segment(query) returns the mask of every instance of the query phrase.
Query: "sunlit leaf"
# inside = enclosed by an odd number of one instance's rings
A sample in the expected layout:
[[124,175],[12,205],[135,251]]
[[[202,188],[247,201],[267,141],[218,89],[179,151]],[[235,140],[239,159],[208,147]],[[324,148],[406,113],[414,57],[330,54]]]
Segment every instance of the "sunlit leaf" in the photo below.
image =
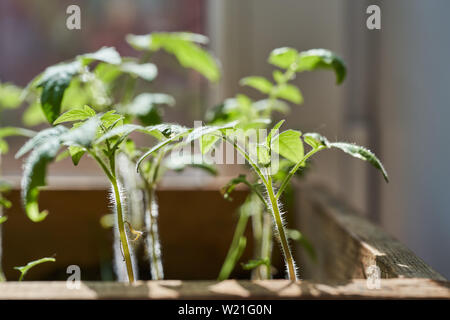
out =
[[310,71],[318,69],[333,69],[336,75],[336,80],[337,84],[342,83],[345,78],[346,74],[346,67],[342,59],[329,50],[323,49],[313,49],[301,52],[299,55],[299,59],[297,63],[296,72],[306,71]]
[[294,62],[296,62],[298,55],[298,51],[292,48],[284,47],[282,48],[278,48],[273,50],[270,54],[268,62],[278,67],[285,69],[289,68]]
[[165,104],[171,106],[175,105],[175,99],[171,96],[166,94],[156,93],[142,93],[134,98],[132,102],[124,107],[124,112],[128,114],[132,115],[136,117],[145,125],[153,125],[158,124],[162,122],[162,111],[156,106],[158,105]]
[[36,86],[42,88],[41,101],[41,106],[45,116],[49,123],[53,123],[57,119],[60,114],[61,108],[61,103],[65,91],[76,74],[80,71],[81,65],[80,61],[74,61],[74,62],[58,64],[47,68],[42,75],[42,77],[37,81]]
[[111,110],[102,115],[100,119],[103,127],[107,128],[107,129],[112,127],[124,118],[123,116],[117,113],[116,112],[115,110]]
[[45,142],[34,148],[30,155],[25,162],[21,186],[22,192],[22,199],[28,218],[34,222],[38,222],[43,220],[49,212],[45,211],[40,212],[38,204],[39,188],[46,185],[46,180],[45,182],[47,166],[55,157],[60,147],[59,137],[48,137]]
[[82,157],[85,153],[86,152],[85,148],[78,146],[72,145],[74,146],[69,146],[68,150],[71,157],[72,161],[75,166],[77,166]]
[[273,87],[273,85],[270,81],[263,77],[257,76],[251,76],[249,77],[242,78],[239,83],[242,85],[249,86],[254,88],[265,94],[269,94]]
[[42,144],[47,142],[46,141],[54,137],[58,137],[62,134],[66,132],[67,132],[67,128],[61,125],[58,126],[42,130],[24,144],[15,155],[16,158],[19,158],[34,148],[38,147]]
[[216,135],[212,134],[207,134],[203,136],[202,136],[200,140],[200,149],[202,154],[205,154],[212,149],[215,144],[215,143],[221,138]]
[[90,118],[96,115],[96,113],[93,109],[86,105],[84,107],[80,108],[72,109],[64,113],[55,120],[53,124],[55,125],[58,124],[65,122],[82,121]]
[[145,50],[156,51],[162,49],[169,53],[174,54],[179,63],[184,67],[191,68],[199,72],[211,81],[217,81],[220,77],[219,68],[215,60],[208,52],[195,43],[204,43],[207,38],[203,36],[184,32],[183,33],[175,32],[171,33],[154,33],[147,35],[128,35],[126,39],[136,50]]
[[120,67],[121,70],[130,74],[134,76],[139,77],[147,81],[151,81],[154,80],[158,73],[157,68],[154,64],[150,63],[140,64],[133,62],[129,61],[131,62],[124,62]]
[[303,140],[314,149],[316,149],[322,146],[327,147],[329,147],[329,141],[323,136],[317,133],[307,133],[303,135]]
[[284,84],[280,86],[276,92],[276,97],[284,99],[289,101],[293,103],[299,104],[303,103],[303,97],[300,91],[296,86],[289,84]]
[[332,148],[337,148],[359,159],[367,161],[380,171],[387,183],[389,180],[388,175],[384,167],[379,159],[369,150],[361,146],[356,145],[351,143],[339,142],[333,142],[328,145]]
[[304,151],[303,144],[300,138],[301,132],[293,130],[287,130],[272,138],[272,151],[277,153],[281,155],[292,162],[296,163],[302,160],[304,155]]
[[81,64],[86,65],[94,61],[100,61],[115,65],[117,65],[121,63],[121,57],[120,55],[115,48],[111,47],[102,47],[102,48],[95,52],[91,53],[89,53],[78,56],[78,59],[83,63]]

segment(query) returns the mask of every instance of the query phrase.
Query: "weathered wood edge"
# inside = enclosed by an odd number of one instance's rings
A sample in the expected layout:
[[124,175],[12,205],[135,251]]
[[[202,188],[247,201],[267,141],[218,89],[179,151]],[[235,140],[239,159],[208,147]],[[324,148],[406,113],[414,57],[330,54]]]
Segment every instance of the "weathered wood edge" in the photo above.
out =
[[[381,269],[382,278],[422,278],[445,281],[444,277],[430,267],[403,244],[388,234],[382,229],[369,221],[329,192],[319,187],[313,188],[298,186],[300,190],[302,205],[302,209],[308,212],[299,212],[304,215],[303,220],[305,231],[311,231],[310,236],[318,243],[312,243],[317,246],[316,250],[326,256],[327,261],[319,261],[319,265],[327,265],[333,262],[329,270],[323,270],[322,274],[315,279],[321,281],[329,278],[334,279],[341,279],[340,274],[345,278],[366,278],[366,267],[375,264]],[[327,237],[333,237],[332,244]],[[318,227],[321,231],[318,235]],[[325,220],[327,226],[323,225]]]
[[49,299],[53,300],[70,299],[186,299],[324,299],[450,299],[450,284],[446,281],[438,281],[427,279],[382,279],[380,289],[368,289],[365,280],[360,280],[330,284],[315,283],[308,281],[291,282],[284,280],[248,281],[227,280],[222,282],[210,281],[186,281],[174,280],[152,281],[140,281],[133,285],[116,282],[80,282],[80,289],[68,289],[65,282],[10,282],[0,283],[0,299]]

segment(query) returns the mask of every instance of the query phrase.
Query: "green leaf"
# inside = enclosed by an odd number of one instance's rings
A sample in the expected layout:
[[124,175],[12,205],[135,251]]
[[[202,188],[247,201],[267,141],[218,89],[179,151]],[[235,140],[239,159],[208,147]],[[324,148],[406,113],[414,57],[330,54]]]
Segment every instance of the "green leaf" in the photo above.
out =
[[271,129],[271,130],[268,135],[266,141],[267,146],[271,146],[272,137],[274,137],[277,133],[282,125],[283,125],[285,121],[284,119],[280,121]]
[[275,96],[289,101],[293,103],[299,104],[303,103],[303,97],[300,91],[296,86],[289,84],[284,84],[279,86],[277,91],[276,92]]
[[241,264],[243,269],[246,270],[251,270],[263,265],[268,266],[270,266],[270,262],[268,258],[264,258],[266,259],[260,259],[250,260],[246,263],[245,264],[243,263]]
[[106,63],[99,63],[95,69],[94,73],[95,73],[96,77],[106,84],[109,84],[115,80],[121,75],[122,71],[118,65],[114,65]]
[[322,146],[327,147],[329,147],[329,141],[323,136],[317,133],[307,133],[303,135],[303,140],[314,149],[316,149]]
[[194,128],[191,133],[187,136],[186,141],[186,143],[189,143],[200,138],[205,135],[209,135],[215,133],[221,134],[221,130],[235,128],[238,123],[239,122],[235,121],[233,122],[218,126],[203,126]]
[[0,83],[0,111],[2,108],[6,109],[10,109],[17,108],[22,102],[23,101],[22,96],[22,90],[21,88],[9,83]]
[[270,111],[274,110],[284,114],[288,113],[290,109],[287,103],[281,100],[275,99],[274,100],[268,99],[262,99],[264,100],[255,101],[257,102],[253,103],[253,108],[259,112],[263,112],[270,109]]
[[19,281],[22,281],[27,272],[32,268],[40,264],[47,262],[54,262],[56,261],[55,258],[50,257],[46,257],[33,261],[29,262],[26,266],[16,267],[13,268],[21,272],[21,277],[20,275]]
[[88,120],[79,126],[74,127],[70,130],[61,135],[60,140],[61,143],[70,146],[77,146],[87,148],[91,147],[93,143],[97,133],[97,131],[100,125],[100,121],[97,117],[93,117]]
[[109,129],[115,125],[125,117],[121,116],[123,115],[117,114],[115,110],[111,110],[102,115],[100,119],[101,121],[102,126],[103,126],[108,129]]
[[40,212],[38,204],[39,188],[46,185],[46,173],[48,164],[54,160],[62,144],[73,146],[89,147],[95,137],[99,123],[97,116],[90,119],[78,127],[69,131],[64,126],[59,126],[47,129],[40,132],[26,143],[15,156],[19,157],[31,150],[33,150],[25,162],[22,180],[22,200],[27,214],[30,219],[35,222],[41,221],[48,215],[47,211]]
[[64,113],[55,120],[53,124],[55,125],[58,124],[65,122],[82,121],[90,118],[96,115],[96,113],[93,109],[86,105],[84,107],[80,108],[72,109]]
[[369,150],[361,146],[356,145],[351,143],[339,142],[329,143],[329,148],[337,148],[359,159],[367,161],[379,170],[380,170],[386,182],[390,182],[389,181],[388,175],[380,160]]
[[0,216],[0,224],[1,224],[7,221],[7,216]]
[[162,111],[156,105],[165,104],[171,106],[175,105],[175,99],[171,96],[166,94],[156,93],[155,94],[149,93],[142,93],[134,98],[133,101],[124,108],[124,113],[137,117],[145,125],[153,125],[158,124],[162,122]]
[[276,152],[292,162],[296,163],[302,160],[304,156],[304,151],[303,144],[300,138],[301,132],[293,130],[287,130],[272,138],[272,151]]
[[143,155],[139,158],[136,164],[136,170],[139,171],[139,168],[142,162],[148,157],[155,152],[159,150],[165,146],[173,142],[177,141],[181,138],[188,134],[188,133],[192,131],[191,129],[186,129],[182,131],[180,131],[169,138],[161,142],[153,147]]
[[117,65],[121,63],[121,57],[114,47],[102,47],[102,48],[95,52],[91,53],[89,53],[78,56],[78,58],[81,62],[83,65],[87,65],[93,61],[100,61],[108,63],[113,65]]
[[139,77],[147,81],[151,81],[155,79],[158,73],[157,68],[154,64],[150,63],[140,64],[133,62],[129,61],[131,62],[126,62],[121,65],[121,70],[132,75],[136,77]]
[[270,54],[268,62],[278,67],[285,69],[289,68],[293,63],[295,63],[298,57],[298,51],[292,48],[286,47],[281,47],[283,48],[278,48],[273,50]]
[[275,70],[273,73],[273,77],[275,81],[275,82],[279,83],[283,83],[285,82],[285,78],[282,72],[278,70]]
[[49,67],[45,70],[41,77],[36,84],[36,87],[42,87],[41,102],[41,106],[45,116],[50,124],[54,122],[59,116],[61,108],[61,103],[65,91],[75,75],[79,73],[81,66],[79,61],[75,61],[70,63],[64,63]]
[[269,94],[273,87],[273,85],[270,81],[263,77],[257,76],[251,76],[249,77],[242,78],[239,83],[242,85],[249,86],[254,88],[265,94]]
[[40,222],[47,216],[48,212],[46,211],[40,212],[38,204],[39,187],[46,185],[45,179],[46,175],[47,166],[55,157],[60,147],[59,137],[49,137],[46,141],[35,148],[25,162],[22,180],[22,199],[28,218],[34,222]]
[[61,125],[58,126],[42,130],[25,143],[18,151],[15,156],[16,159],[19,158],[30,151],[34,148],[38,147],[42,144],[46,143],[48,139],[56,138],[69,130],[65,127]]
[[329,50],[321,49],[311,49],[311,50],[300,52],[296,70],[297,72],[306,71],[310,71],[320,69],[333,69],[336,75],[336,83],[338,84],[342,83],[345,78],[346,74],[346,67],[342,59]]
[[203,136],[202,136],[200,140],[200,149],[202,154],[206,154],[215,144],[219,139],[220,137],[216,136],[218,135],[211,134],[207,134]]
[[142,35],[138,36],[134,35],[128,35],[126,39],[136,50],[145,50],[156,51],[162,49],[169,53],[174,54],[179,63],[184,67],[191,68],[199,72],[211,81],[216,82],[220,77],[220,73],[219,68],[215,60],[208,52],[195,43],[203,43],[207,42],[207,38],[203,36],[195,34],[183,32],[176,32],[172,33],[154,33],[147,35]]
[[71,157],[72,161],[75,166],[77,166],[82,157],[85,153],[85,148],[77,146],[69,146],[68,150]]

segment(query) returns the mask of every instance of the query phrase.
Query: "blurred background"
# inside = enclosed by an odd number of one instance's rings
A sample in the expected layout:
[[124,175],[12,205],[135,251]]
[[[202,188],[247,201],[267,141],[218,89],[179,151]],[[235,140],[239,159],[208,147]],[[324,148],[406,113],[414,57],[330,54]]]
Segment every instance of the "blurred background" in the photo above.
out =
[[[172,57],[157,54],[152,60],[159,66],[159,75],[151,89],[175,95],[177,106],[165,114],[165,119],[192,126],[194,120],[202,119],[207,108],[241,92],[256,96],[254,92],[245,90],[238,85],[238,80],[247,75],[270,76],[273,69],[266,61],[271,49],[287,45],[302,50],[313,48],[325,48],[337,52],[347,64],[348,76],[343,86],[336,86],[334,76],[329,72],[302,73],[294,81],[302,90],[305,100],[303,105],[293,107],[287,126],[308,131],[319,131],[332,140],[345,140],[367,146],[379,156],[390,174],[391,182],[385,185],[380,174],[366,164],[336,152],[321,153],[307,179],[326,185],[349,202],[363,214],[400,240],[444,276],[450,278],[450,172],[448,165],[450,158],[448,120],[450,116],[450,63],[450,40],[448,35],[450,2],[445,0],[352,1],[348,0],[193,0],[189,1],[173,0],[85,0],[73,1],[1,0],[0,5],[0,80],[24,86],[47,66],[105,46],[115,46],[123,56],[135,54],[123,39],[127,33],[144,34],[153,31],[190,31],[208,35],[211,40],[209,48],[221,60],[223,76],[219,84],[211,85],[197,73],[179,69]],[[83,175],[94,181],[101,173],[88,161],[83,160],[75,173],[70,163],[58,163],[51,167],[52,176],[65,176],[65,183],[71,183],[67,175]],[[3,159],[2,174],[17,182],[21,172],[21,162],[11,158],[24,139],[13,140],[11,153]],[[66,7],[75,3],[81,7],[81,30],[66,30]],[[381,7],[381,30],[367,30],[366,25],[366,9],[372,3]],[[1,115],[0,125],[20,125],[23,110],[6,112]]]

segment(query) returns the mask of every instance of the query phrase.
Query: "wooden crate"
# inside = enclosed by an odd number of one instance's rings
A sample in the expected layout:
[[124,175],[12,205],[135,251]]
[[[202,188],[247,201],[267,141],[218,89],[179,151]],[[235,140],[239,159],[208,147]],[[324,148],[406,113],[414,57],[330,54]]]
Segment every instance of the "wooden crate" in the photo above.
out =
[[[450,284],[446,279],[426,264],[406,247],[323,190],[307,188],[298,188],[296,195],[297,212],[294,223],[312,242],[317,253],[316,263],[304,255],[303,250],[296,248],[297,258],[303,280],[294,283],[286,280],[254,281],[240,280],[229,280],[224,282],[175,280],[155,281],[140,281],[133,285],[114,282],[84,281],[79,290],[68,290],[64,281],[33,281],[20,283],[14,282],[0,283],[0,299],[107,299],[111,298],[190,299],[320,299],[371,298],[415,298],[450,299]],[[194,235],[202,234],[199,247],[191,249],[198,252],[179,257],[173,257],[166,269],[173,275],[186,268],[191,272],[197,267],[196,280],[204,274],[206,278],[216,275],[221,263],[220,256],[226,254],[236,218],[232,212],[245,196],[245,191],[239,191],[235,197],[237,202],[233,204],[222,202],[217,190],[174,190],[166,189],[160,192],[161,203],[173,204],[171,222],[162,220],[161,232],[166,232],[166,243],[172,243],[171,250],[176,250],[180,254],[193,244],[181,239],[198,240]],[[380,289],[371,289],[367,284],[366,269],[374,265],[378,266],[381,272]],[[194,215],[199,209],[195,206],[202,199],[208,199],[206,206],[208,214]],[[24,227],[17,221],[16,227],[27,231],[27,240],[31,242],[31,226]],[[95,240],[88,237],[89,233],[75,228],[71,235],[81,232],[87,236],[86,245]],[[68,207],[71,200],[60,194],[61,206]],[[106,191],[98,191],[102,194],[91,194],[93,201],[104,197]],[[68,251],[62,263],[77,264],[68,258],[72,255]],[[48,193],[42,200],[51,204],[53,196]],[[178,225],[174,230],[167,227],[177,221]],[[69,214],[65,219],[69,225],[72,218]],[[193,234],[179,235],[189,229]],[[197,222],[196,228],[189,223],[193,221]],[[60,224],[60,220],[54,222],[53,226]],[[203,233],[198,230],[211,228]],[[212,263],[204,267],[208,260]],[[212,259],[211,254],[219,256]],[[6,240],[3,245],[8,248]]]

